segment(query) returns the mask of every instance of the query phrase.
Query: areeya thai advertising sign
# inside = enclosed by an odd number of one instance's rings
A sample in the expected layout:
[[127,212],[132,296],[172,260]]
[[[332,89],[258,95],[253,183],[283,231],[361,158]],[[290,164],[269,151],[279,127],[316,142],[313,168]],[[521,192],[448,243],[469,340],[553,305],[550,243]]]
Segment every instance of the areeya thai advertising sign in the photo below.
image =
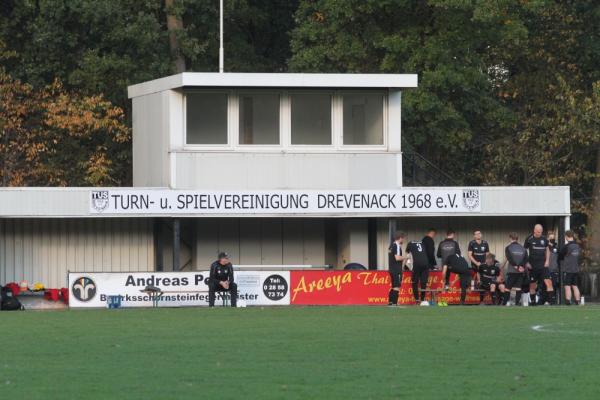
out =
[[[295,305],[383,305],[388,303],[388,296],[391,285],[391,279],[387,271],[292,271],[291,275],[290,304]],[[460,284],[458,278],[455,274],[451,274],[448,291],[438,294],[436,300],[458,305],[460,301]],[[398,304],[415,304],[412,288],[411,272],[403,272]],[[433,271],[429,273],[428,287],[432,289],[442,289],[441,271]],[[476,304],[480,303],[479,292],[469,292],[465,301],[469,304]],[[490,302],[489,295],[486,295],[486,302]],[[430,299],[429,293],[426,299]]]
[[[152,307],[155,300],[157,307],[208,306],[208,288],[206,284],[208,276],[208,271],[195,271],[193,272],[124,272],[114,273],[70,272],[68,276],[70,294],[69,299],[69,306],[73,308],[91,308],[106,307],[109,296],[119,296],[123,307]],[[289,305],[289,271],[270,272],[266,271],[236,271],[234,276],[238,287],[238,298],[248,306],[261,305]],[[161,289],[161,294],[157,299],[155,294],[144,291],[149,286]],[[222,305],[218,294],[215,305]]]
[[238,215],[253,214],[336,214],[401,213],[475,213],[481,211],[480,189],[468,188],[406,188],[408,189],[387,190],[299,191],[295,190],[263,191],[208,191],[128,189],[112,190],[91,190],[89,209],[90,214],[109,214],[196,215],[233,214]]

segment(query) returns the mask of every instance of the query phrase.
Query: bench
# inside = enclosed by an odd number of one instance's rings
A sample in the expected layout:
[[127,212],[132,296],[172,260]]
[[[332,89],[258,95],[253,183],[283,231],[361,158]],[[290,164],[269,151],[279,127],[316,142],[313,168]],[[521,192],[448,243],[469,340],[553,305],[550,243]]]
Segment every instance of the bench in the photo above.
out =
[[[204,290],[180,290],[176,291],[170,290],[165,291],[159,290],[155,290],[143,289],[139,291],[152,296],[153,308],[157,308],[160,300],[164,294],[169,294],[192,293],[204,293],[208,294],[209,293],[208,289]],[[221,293],[222,303],[223,307],[229,305],[229,299],[230,301],[229,294],[223,292],[217,292]]]

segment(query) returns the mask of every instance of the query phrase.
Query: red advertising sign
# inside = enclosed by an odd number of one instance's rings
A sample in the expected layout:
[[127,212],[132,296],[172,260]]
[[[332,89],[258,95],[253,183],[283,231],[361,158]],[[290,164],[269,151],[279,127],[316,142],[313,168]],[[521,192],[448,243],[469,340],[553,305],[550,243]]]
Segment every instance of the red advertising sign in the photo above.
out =
[[[382,305],[387,304],[389,290],[391,286],[391,280],[387,271],[291,271],[290,282],[290,300],[292,305]],[[437,301],[444,301],[450,304],[458,304],[460,297],[460,291],[458,277],[452,274],[450,280],[450,291],[438,294]],[[415,304],[412,292],[411,276],[410,272],[405,272],[402,277],[399,304]],[[428,288],[435,289],[441,288],[441,271],[432,271],[429,275]],[[467,303],[474,304],[479,304],[479,292],[469,292],[467,296]],[[489,294],[486,294],[486,301],[489,301]],[[431,299],[428,293],[427,299]]]

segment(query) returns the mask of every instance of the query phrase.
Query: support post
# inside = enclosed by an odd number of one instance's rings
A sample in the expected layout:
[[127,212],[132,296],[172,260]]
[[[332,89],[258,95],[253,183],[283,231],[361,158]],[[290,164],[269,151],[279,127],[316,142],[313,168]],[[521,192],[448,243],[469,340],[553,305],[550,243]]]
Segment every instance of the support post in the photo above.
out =
[[377,257],[377,218],[368,218],[367,224],[368,230],[368,266],[369,270],[376,270],[378,266]]
[[181,227],[180,223],[180,219],[174,217],[173,222],[173,266],[172,271],[180,271],[180,241],[181,235],[180,231]]
[[[557,244],[560,250],[565,244],[565,234],[566,228],[565,230],[566,224],[565,217],[559,217],[559,222],[557,240]],[[562,305],[563,303],[563,292],[564,294],[562,280],[563,276],[562,271],[561,264],[559,261],[558,268],[559,274],[558,279],[558,283],[560,290],[556,291],[557,300],[557,304]]]
[[397,229],[397,222],[395,218],[391,218],[388,222],[389,228],[389,243],[390,243],[394,240],[394,236]]
[[155,256],[155,271],[164,271],[164,244],[162,228],[162,221],[159,219],[155,219],[153,225],[154,252]]
[[219,58],[219,72],[222,73],[224,72],[224,57],[223,36],[223,0],[220,0],[219,9],[219,18],[220,20],[219,25],[220,33],[219,38],[220,36]]

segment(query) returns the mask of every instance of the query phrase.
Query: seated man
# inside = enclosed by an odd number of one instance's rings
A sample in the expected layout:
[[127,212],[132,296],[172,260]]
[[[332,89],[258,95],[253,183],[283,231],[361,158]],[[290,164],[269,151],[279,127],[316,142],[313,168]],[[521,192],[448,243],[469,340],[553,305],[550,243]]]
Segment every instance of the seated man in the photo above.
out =
[[220,292],[229,291],[231,298],[231,306],[236,308],[237,296],[237,286],[234,281],[233,267],[229,259],[229,255],[222,251],[218,256],[218,260],[211,264],[208,284],[209,288],[209,307],[214,307],[215,299],[215,292]]
[[[492,299],[492,304],[497,304],[497,297],[496,292],[498,280],[500,273],[500,267],[499,263],[495,259],[495,255],[491,253],[487,253],[485,257],[485,262],[479,266],[480,284],[480,289],[490,292]],[[484,294],[483,290],[480,294],[480,302],[483,302]]]
[[[467,288],[471,279],[471,271],[467,262],[463,257],[456,254],[453,254],[446,258],[446,260],[443,260],[442,280],[445,278],[447,270],[448,271],[459,275],[460,279],[461,294],[460,295],[460,304],[463,305],[465,304]],[[443,287],[445,282],[442,282]]]

